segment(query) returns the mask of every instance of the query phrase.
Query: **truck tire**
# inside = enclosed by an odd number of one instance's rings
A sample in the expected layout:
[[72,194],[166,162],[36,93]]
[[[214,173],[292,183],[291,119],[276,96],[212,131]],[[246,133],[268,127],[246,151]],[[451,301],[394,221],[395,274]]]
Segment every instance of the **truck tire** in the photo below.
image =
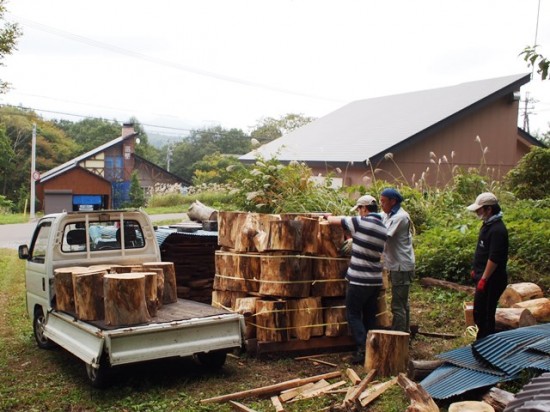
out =
[[87,376],[91,385],[96,388],[102,389],[107,387],[110,385],[111,381],[112,372],[106,356],[103,354],[100,360],[99,368],[94,368],[91,364],[85,363]]
[[33,331],[36,342],[38,347],[42,349],[52,349],[56,345],[44,335],[46,318],[41,308],[36,308],[34,312],[33,323]]
[[224,351],[212,351],[206,353],[202,352],[197,354],[197,358],[201,365],[209,369],[214,370],[220,369],[225,364],[227,353]]

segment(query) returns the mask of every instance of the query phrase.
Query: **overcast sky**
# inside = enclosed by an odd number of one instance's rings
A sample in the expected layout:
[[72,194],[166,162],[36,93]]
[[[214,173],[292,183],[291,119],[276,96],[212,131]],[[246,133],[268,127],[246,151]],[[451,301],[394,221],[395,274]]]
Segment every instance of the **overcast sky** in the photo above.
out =
[[[263,117],[279,117],[289,113],[300,113],[306,116],[321,117],[355,100],[428,89],[531,71],[518,54],[537,39],[542,54],[550,58],[550,0],[540,0],[540,17],[537,31],[538,0],[402,0],[382,1],[360,0],[92,0],[10,0],[6,20],[18,22],[24,33],[15,52],[4,60],[5,66],[0,68],[0,78],[11,83],[12,91],[0,97],[0,102],[34,108],[45,118],[82,119],[67,114],[122,120],[135,116],[142,124],[166,127],[146,129],[168,135],[185,135],[185,129],[217,125],[249,131]],[[542,81],[535,72],[533,81],[522,88],[522,99],[528,93],[535,101],[529,117],[531,133],[550,129],[550,80]],[[523,107],[517,123],[523,124]]]

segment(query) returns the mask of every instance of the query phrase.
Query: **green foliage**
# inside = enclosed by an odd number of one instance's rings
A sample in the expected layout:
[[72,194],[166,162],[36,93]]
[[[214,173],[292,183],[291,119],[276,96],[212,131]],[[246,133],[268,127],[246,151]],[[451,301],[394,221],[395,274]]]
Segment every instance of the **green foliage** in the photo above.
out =
[[129,199],[130,197],[129,203],[127,207],[137,208],[141,207],[145,205],[145,200],[144,189],[140,185],[137,171],[134,171],[131,176],[130,186],[129,193]]
[[61,129],[80,146],[79,153],[85,153],[98,147],[120,136],[121,132],[121,128],[119,124],[113,122],[105,119],[87,118],[77,122],[73,122],[68,120],[57,120],[53,123]]
[[197,164],[207,156],[217,153],[239,155],[247,153],[251,149],[250,138],[241,129],[233,129],[227,130],[219,126],[204,129],[200,129],[191,131],[190,136],[182,142],[175,144],[172,149],[172,160],[170,171],[184,179],[191,181],[195,170],[200,167],[204,167],[204,164]]
[[236,188],[233,192],[235,196],[234,202],[241,210],[265,213],[278,213],[324,211],[340,214],[348,213],[351,206],[349,199],[345,196],[331,188],[331,181],[330,177],[321,184],[317,184],[311,180],[311,169],[302,163],[294,162],[284,165],[274,158],[267,160],[258,158],[252,167],[234,172],[231,184]]
[[257,140],[259,143],[264,144],[276,139],[290,132],[311,122],[316,119],[310,117],[306,117],[301,114],[296,114],[290,113],[277,119],[270,117],[265,118],[260,120],[253,131],[251,133],[251,137]]
[[537,73],[541,75],[541,80],[544,80],[548,78],[550,66],[550,61],[542,55],[535,50],[540,46],[537,45],[533,46],[526,46],[524,50],[520,54],[520,56],[523,55],[524,59],[528,64],[529,67],[537,67]]
[[[0,20],[3,24],[0,28],[0,66],[5,65],[1,62],[6,56],[11,54],[16,48],[17,39],[23,33],[17,23],[8,22],[4,19],[4,15],[7,11],[6,6],[7,0],[0,0]],[[0,79],[0,94],[5,92],[9,89],[9,83]]]
[[233,172],[237,170],[243,170],[244,166],[235,156],[223,155],[217,152],[210,155],[206,155],[203,159],[195,163],[196,170],[195,168],[193,179],[193,183],[196,187],[202,184],[215,183],[225,183],[229,181]]
[[505,184],[516,196],[522,199],[542,199],[549,196],[550,190],[550,148],[533,147],[530,152],[521,159],[516,167],[511,170],[505,177]]
[[14,205],[12,201],[8,200],[5,196],[1,195],[0,196],[0,213],[8,213],[12,210]]

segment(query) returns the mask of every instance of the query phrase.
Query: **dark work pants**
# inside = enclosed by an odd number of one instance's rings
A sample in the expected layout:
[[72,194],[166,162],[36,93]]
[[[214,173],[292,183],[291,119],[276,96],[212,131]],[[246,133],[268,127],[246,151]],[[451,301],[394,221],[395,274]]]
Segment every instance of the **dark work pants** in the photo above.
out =
[[410,287],[414,277],[414,271],[390,271],[390,276],[392,287],[392,297],[391,308],[393,317],[392,320],[392,329],[398,331],[410,333],[410,316],[409,297]]
[[351,333],[359,351],[365,351],[366,339],[368,330],[375,328],[376,324],[377,302],[380,286],[361,286],[348,284],[346,295],[346,316]]
[[493,279],[492,276],[486,284],[485,291],[481,292],[476,289],[474,299],[474,306],[473,310],[474,320],[478,328],[477,339],[483,338],[491,334],[495,333],[495,317],[498,300],[505,289],[507,282],[499,279]]

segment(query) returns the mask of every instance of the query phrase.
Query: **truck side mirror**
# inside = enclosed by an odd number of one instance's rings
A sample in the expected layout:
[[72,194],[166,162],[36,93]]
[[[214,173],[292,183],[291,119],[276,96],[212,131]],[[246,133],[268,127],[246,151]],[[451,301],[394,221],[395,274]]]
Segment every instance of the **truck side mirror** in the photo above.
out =
[[29,260],[29,249],[27,245],[26,244],[24,245],[20,245],[18,249],[18,253],[19,259]]

